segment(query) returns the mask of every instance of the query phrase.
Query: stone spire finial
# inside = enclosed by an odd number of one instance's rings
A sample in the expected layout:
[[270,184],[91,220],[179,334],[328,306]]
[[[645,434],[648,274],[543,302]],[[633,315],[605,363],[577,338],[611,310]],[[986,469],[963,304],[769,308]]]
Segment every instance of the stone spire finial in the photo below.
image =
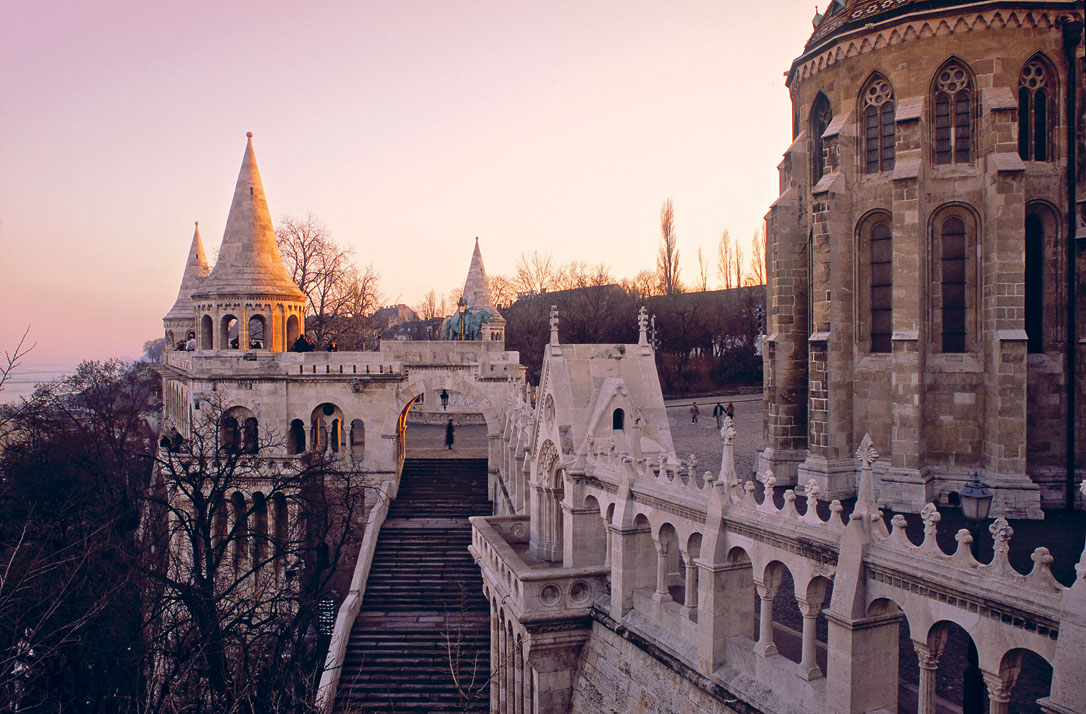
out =
[[855,519],[866,516],[873,521],[879,514],[875,494],[872,467],[873,463],[879,459],[879,454],[869,434],[865,434],[855,454],[861,463],[861,476],[858,497],[851,519]]
[[252,132],[247,132],[247,143],[237,181],[216,265],[204,283],[194,295],[199,298],[221,295],[241,296],[255,294],[280,296],[294,300],[304,300],[304,296],[287,274],[283,265],[252,144]]
[[648,312],[643,304],[638,311],[638,323],[639,335],[638,346],[647,346],[648,344],[647,336],[648,324]]
[[490,291],[488,281],[480,251],[479,238],[475,236],[475,244],[463,292],[463,296],[466,301],[468,307],[474,311],[485,310],[493,313],[497,313]]
[[560,345],[559,341],[558,328],[559,324],[558,309],[556,305],[552,305],[550,312],[550,345],[555,346]]
[[[164,317],[164,321],[194,320],[195,315],[192,304],[191,294],[198,289],[207,277],[210,271],[199,230],[199,222],[195,220],[195,228],[176,300],[172,307]],[[185,336],[179,333],[176,338],[180,339]]]

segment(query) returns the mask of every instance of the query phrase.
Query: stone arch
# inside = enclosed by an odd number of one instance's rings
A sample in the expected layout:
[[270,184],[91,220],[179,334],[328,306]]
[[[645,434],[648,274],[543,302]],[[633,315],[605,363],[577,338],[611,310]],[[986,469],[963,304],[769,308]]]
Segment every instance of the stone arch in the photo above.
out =
[[330,402],[324,402],[314,407],[310,414],[310,442],[312,451],[321,452],[329,450],[339,453],[344,447],[344,418],[342,410],[338,405]]
[[211,350],[215,348],[214,333],[214,322],[212,317],[208,314],[204,314],[200,319],[200,350]]
[[817,184],[824,174],[826,169],[825,150],[823,135],[833,118],[833,110],[829,99],[823,92],[819,91],[812,103],[809,120],[811,147],[811,185]]
[[365,429],[364,422],[360,419],[353,419],[350,425],[350,453],[359,455],[363,454],[365,450]]
[[[223,314],[219,321],[219,331],[217,342],[221,349],[237,349],[239,344],[238,342],[240,335],[240,324],[236,316],[230,313]],[[230,337],[230,333],[236,329],[238,334],[233,338]]]
[[271,348],[269,337],[270,332],[268,322],[265,316],[261,313],[255,313],[249,317],[248,321],[246,334],[248,342],[247,349],[256,350],[264,350]]
[[290,423],[288,431],[287,442],[288,453],[293,455],[303,453],[306,449],[306,432],[304,424],[301,419],[293,419]]
[[285,349],[290,350],[301,333],[301,326],[299,316],[292,314],[287,318],[286,325],[286,340]]
[[[756,581],[757,594],[759,599],[758,620],[760,636],[759,643],[766,654],[780,654],[793,662],[800,663],[801,649],[795,626],[802,618],[796,600],[796,586],[791,570],[785,563],[779,560],[772,560],[764,567],[760,583]],[[762,619],[768,617],[770,624],[767,638],[761,635],[766,634],[762,627]]]
[[[997,696],[1006,700],[1012,712],[1036,709],[1038,700],[1050,694],[1053,669],[1051,662],[1039,653],[1027,648],[1016,647],[1008,650],[1000,659],[998,672],[992,673],[998,676]],[[992,695],[992,682],[989,682],[989,694]]]
[[259,427],[257,418],[251,410],[243,406],[234,406],[224,412],[219,422],[219,446],[222,451],[229,453],[243,453],[256,454],[259,448]]
[[267,502],[265,496],[262,492],[257,491],[252,494],[252,516],[253,526],[250,533],[251,542],[252,560],[254,566],[258,566],[266,559],[268,551],[269,526]]
[[857,101],[857,119],[859,126],[858,135],[860,142],[858,157],[861,172],[867,174],[876,174],[893,169],[895,164],[896,112],[896,97],[893,85],[887,76],[880,72],[874,70],[863,83]]
[[983,701],[986,690],[979,664],[979,653],[972,635],[959,624],[948,620],[939,620],[933,624],[926,634],[926,645],[933,661],[928,664],[934,665],[934,686],[936,696],[965,707],[966,702]]
[[536,497],[536,508],[538,519],[534,548],[537,557],[552,561],[561,560],[563,551],[563,535],[564,527],[562,502],[565,496],[564,479],[559,463],[560,457],[559,451],[553,441],[546,439],[540,447],[534,465]]

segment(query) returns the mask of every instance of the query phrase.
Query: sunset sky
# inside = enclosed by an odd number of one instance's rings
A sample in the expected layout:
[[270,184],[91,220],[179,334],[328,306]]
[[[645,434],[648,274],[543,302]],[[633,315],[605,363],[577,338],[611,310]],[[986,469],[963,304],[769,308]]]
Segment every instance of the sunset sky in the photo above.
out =
[[10,5],[0,25],[0,251],[3,268],[0,351],[11,349],[27,324],[37,345],[30,363],[74,363],[84,358],[137,357],[143,342],[162,335],[161,320],[176,294],[195,219],[212,258],[217,251],[248,131],[254,131],[254,146],[273,217],[314,212],[341,243],[354,248],[359,265],[372,264],[380,274],[385,302],[417,305],[430,288],[444,294],[463,281],[476,235],[489,273],[509,274],[521,252],[548,251],[559,261],[606,262],[620,278],[654,267],[660,206],[670,196],[674,202],[683,276],[694,277],[698,245],[711,257],[723,228],[749,248],[749,238],[777,194],[777,165],[790,140],[790,112],[783,74],[810,34],[814,3],[786,0],[758,3],[723,0],[336,2],[27,2]]

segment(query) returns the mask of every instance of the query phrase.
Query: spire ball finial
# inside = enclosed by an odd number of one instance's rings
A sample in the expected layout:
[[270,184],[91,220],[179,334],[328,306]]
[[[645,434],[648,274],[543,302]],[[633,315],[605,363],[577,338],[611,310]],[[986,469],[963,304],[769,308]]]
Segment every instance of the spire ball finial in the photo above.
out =
[[194,222],[197,227],[199,225],[199,221],[197,220],[195,221]]
[[251,139],[253,136],[253,132],[251,131],[247,131],[246,134],[247,138]]

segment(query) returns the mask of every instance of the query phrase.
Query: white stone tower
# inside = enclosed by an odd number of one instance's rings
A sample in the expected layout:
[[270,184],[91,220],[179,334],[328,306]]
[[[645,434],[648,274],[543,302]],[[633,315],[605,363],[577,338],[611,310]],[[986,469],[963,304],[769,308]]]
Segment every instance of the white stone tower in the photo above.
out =
[[498,311],[493,301],[481,255],[478,236],[477,236],[462,295],[468,308],[474,311],[484,311],[489,313],[489,318],[481,325],[480,340],[504,342],[504,337],[506,321]]
[[199,289],[193,292],[193,308],[199,327],[197,331],[198,350],[262,350],[276,352],[287,351],[304,328],[305,296],[287,274],[282,262],[252,145],[252,132],[247,132],[248,140],[227,221],[217,263]]
[[192,295],[203,283],[210,272],[199,230],[199,222],[196,221],[193,237],[177,297],[169,312],[163,317],[164,333],[168,350],[174,348],[178,342],[187,340],[188,334],[196,332],[196,322],[192,302]]

